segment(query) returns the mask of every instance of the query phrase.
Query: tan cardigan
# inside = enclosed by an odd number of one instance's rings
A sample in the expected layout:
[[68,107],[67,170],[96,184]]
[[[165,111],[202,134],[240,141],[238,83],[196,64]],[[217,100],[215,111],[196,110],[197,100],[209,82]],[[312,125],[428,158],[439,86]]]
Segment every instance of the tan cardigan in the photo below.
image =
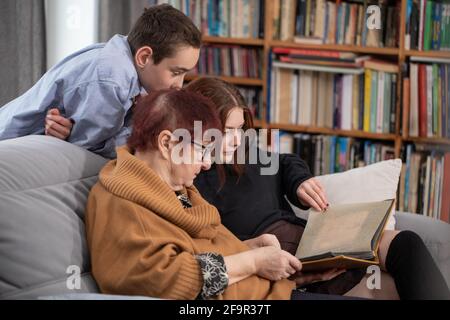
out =
[[[184,209],[174,193],[151,168],[131,154],[126,147],[118,148],[118,159],[111,161],[100,171],[99,180],[89,194],[86,216],[87,238],[91,256],[92,272],[102,292],[114,294],[142,295],[173,299],[195,299],[200,293],[203,281],[199,264],[193,255],[208,252],[215,252],[227,256],[250,249],[222,225],[216,208],[205,201],[193,186],[186,190],[193,204],[192,208]],[[283,280],[274,282],[256,276],[252,276],[228,287],[218,299],[289,299],[295,285],[293,281]]]

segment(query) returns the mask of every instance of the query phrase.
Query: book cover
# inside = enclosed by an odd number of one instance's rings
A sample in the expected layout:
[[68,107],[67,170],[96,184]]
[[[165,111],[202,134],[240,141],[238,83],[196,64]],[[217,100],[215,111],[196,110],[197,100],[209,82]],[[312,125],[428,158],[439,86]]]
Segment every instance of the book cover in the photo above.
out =
[[341,268],[352,269],[379,263],[377,252],[380,240],[394,203],[394,198],[383,201],[362,203],[331,205],[326,213],[311,211],[295,256],[302,261],[302,271],[315,271],[333,268]]

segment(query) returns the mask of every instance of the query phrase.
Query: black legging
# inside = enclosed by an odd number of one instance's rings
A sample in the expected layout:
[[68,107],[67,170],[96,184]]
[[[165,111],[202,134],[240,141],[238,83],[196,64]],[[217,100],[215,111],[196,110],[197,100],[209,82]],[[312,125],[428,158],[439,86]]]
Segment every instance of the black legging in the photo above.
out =
[[400,299],[450,299],[450,293],[446,281],[434,261],[431,255],[420,237],[415,233],[411,231],[402,231],[393,239],[388,250],[386,261],[386,269],[394,279],[395,283]]

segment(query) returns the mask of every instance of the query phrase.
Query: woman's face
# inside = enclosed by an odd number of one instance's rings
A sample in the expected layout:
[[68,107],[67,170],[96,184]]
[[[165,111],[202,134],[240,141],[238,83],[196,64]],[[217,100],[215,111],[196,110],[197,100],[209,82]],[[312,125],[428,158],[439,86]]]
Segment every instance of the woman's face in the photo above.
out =
[[193,185],[193,182],[201,170],[208,170],[211,165],[211,152],[212,146],[207,140],[202,142],[192,142],[191,144],[187,145],[179,152],[172,152],[171,160],[171,164],[169,169],[169,173],[172,187],[176,190],[180,190],[184,187],[189,187]]
[[242,136],[241,134],[241,130],[243,127],[245,122],[243,109],[239,107],[234,107],[229,113],[226,120],[225,125],[225,129],[224,136],[222,142],[222,151],[225,164],[226,163],[232,162],[234,153],[240,145]]

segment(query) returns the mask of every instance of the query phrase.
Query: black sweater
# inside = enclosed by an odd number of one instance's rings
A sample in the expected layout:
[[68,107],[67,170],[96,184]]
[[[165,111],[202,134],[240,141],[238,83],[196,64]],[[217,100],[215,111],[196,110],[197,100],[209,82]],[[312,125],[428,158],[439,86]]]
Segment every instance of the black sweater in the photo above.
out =
[[222,223],[242,241],[260,235],[262,231],[275,222],[281,220],[285,220],[297,224],[306,225],[304,220],[296,217],[285,197],[293,204],[303,209],[308,209],[300,204],[296,194],[297,189],[301,183],[312,177],[311,173],[306,163],[294,154],[281,154],[278,173],[274,175],[260,175],[260,168],[268,166],[260,164],[247,164],[244,173],[239,180],[232,170],[231,166],[225,165],[226,177],[224,186],[219,190],[220,184],[216,165],[212,166],[210,170],[201,172],[195,181],[195,185],[206,200],[217,208],[221,216]]

